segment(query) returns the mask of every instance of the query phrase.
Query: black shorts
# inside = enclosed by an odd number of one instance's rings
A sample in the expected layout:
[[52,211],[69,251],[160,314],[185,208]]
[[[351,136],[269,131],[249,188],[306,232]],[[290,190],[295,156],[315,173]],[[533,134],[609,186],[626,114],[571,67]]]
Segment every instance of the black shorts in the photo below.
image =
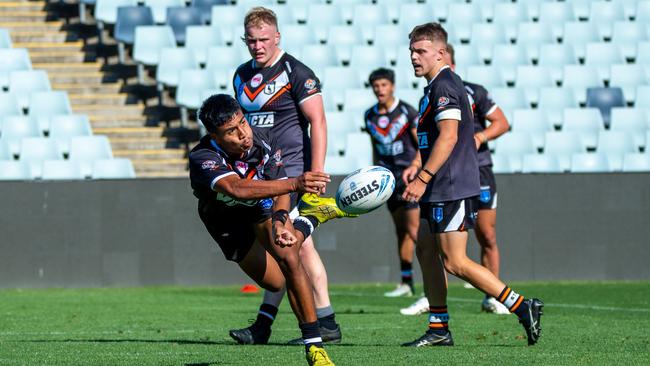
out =
[[479,198],[479,203],[478,210],[489,209],[497,209],[497,190],[495,177],[491,166],[482,166],[479,168],[480,178],[480,186],[481,192]]
[[252,206],[237,205],[231,206],[209,204],[203,201],[199,201],[198,209],[199,215],[207,230],[220,247],[226,259],[230,261],[239,262],[245,258],[256,239],[254,225],[262,222],[268,219],[271,215],[271,208],[267,203],[266,207],[259,204]]
[[406,187],[406,186],[402,180],[402,175],[403,169],[399,170],[395,169],[390,169],[395,178],[395,188],[393,193],[390,197],[387,202],[387,207],[391,213],[402,207],[407,210],[412,209],[418,208],[420,205],[416,202],[410,202],[402,199],[402,195]]
[[464,231],[474,228],[476,219],[478,214],[478,196],[458,200],[434,203],[428,202],[420,202],[421,211],[420,216],[428,221],[431,232],[436,233],[441,233],[457,231]]

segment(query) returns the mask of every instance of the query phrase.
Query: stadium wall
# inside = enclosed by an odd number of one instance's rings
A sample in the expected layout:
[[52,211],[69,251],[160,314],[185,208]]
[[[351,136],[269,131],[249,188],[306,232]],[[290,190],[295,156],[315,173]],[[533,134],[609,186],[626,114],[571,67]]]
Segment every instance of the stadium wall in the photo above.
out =
[[[225,261],[198,219],[195,200],[186,179],[143,179],[116,181],[24,182],[0,182],[0,198],[3,208],[0,214],[0,224],[3,234],[0,240],[0,287],[90,287],[113,286],[241,284],[248,281],[234,264]],[[650,174],[590,174],[524,175],[498,175],[499,197],[498,235],[502,258],[502,277],[507,280],[621,280],[650,279],[650,244]],[[393,228],[387,210],[383,208],[360,218],[327,223],[316,231],[315,239],[333,283],[371,282],[395,282],[399,277]],[[472,238],[469,253],[477,259],[478,247]]]

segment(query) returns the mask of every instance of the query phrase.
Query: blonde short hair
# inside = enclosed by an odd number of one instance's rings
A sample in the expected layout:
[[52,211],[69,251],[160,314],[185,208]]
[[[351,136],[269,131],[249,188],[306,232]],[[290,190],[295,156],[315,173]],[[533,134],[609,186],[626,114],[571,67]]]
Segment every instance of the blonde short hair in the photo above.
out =
[[260,26],[263,24],[273,25],[277,28],[277,17],[275,13],[271,10],[267,8],[261,7],[254,7],[248,11],[245,17],[244,22],[244,27],[255,26]]

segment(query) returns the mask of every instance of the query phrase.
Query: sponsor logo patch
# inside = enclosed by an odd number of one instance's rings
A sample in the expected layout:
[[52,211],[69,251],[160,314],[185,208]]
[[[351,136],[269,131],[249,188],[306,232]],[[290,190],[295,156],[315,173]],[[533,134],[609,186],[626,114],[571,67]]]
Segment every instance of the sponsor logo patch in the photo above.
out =
[[312,79],[307,79],[304,84],[304,87],[308,90],[313,90],[316,86],[316,81]]
[[448,98],[443,96],[438,99],[438,101],[437,106],[440,107],[447,105],[450,102]]
[[204,170],[217,170],[215,169],[219,166],[217,162],[212,160],[207,160],[203,162],[201,168]]
[[420,132],[417,134],[418,138],[418,144],[420,149],[427,148],[428,148],[428,137],[426,132]]
[[283,165],[282,158],[282,154],[281,149],[279,149],[274,153],[273,158],[275,161],[275,166],[281,166]]
[[273,82],[269,83],[266,84],[264,88],[264,94],[269,95],[271,95],[275,93],[276,89],[276,84],[274,80]]
[[251,85],[253,88],[257,88],[262,83],[263,79],[263,78],[262,74],[257,73],[251,80]]
[[262,127],[273,127],[274,123],[274,112],[262,112],[260,113],[251,113],[247,115],[247,119],[251,126]]
[[390,119],[386,116],[382,116],[378,119],[377,123],[379,127],[383,129],[387,127],[389,125],[390,121]]

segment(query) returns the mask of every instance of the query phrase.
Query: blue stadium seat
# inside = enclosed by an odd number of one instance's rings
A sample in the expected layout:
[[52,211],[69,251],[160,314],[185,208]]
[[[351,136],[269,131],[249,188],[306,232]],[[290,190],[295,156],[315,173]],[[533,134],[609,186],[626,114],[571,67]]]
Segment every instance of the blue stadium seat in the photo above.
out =
[[590,42],[599,42],[601,39],[598,34],[598,29],[595,23],[589,22],[564,22],[563,43],[574,47],[575,56],[579,58],[584,58],[586,53],[586,44]]
[[192,50],[185,48],[177,48],[162,48],[160,55],[160,61],[156,70],[156,80],[159,85],[159,90],[162,90],[162,86],[170,86],[174,87],[178,86],[180,73],[181,70],[190,69],[199,69],[199,65],[194,56]]
[[27,49],[23,48],[2,49],[0,48],[0,65],[0,89],[9,87],[9,74],[13,71],[17,71],[32,70],[32,65]]
[[176,47],[176,44],[172,28],[166,25],[164,26],[140,26],[136,28],[135,33],[133,52],[133,59],[137,62],[144,65],[157,65],[159,61],[160,49],[168,47]]
[[[191,6],[199,8],[203,17],[202,20],[204,24],[211,22],[211,18],[214,13],[213,6],[218,6],[227,5],[231,2],[228,0],[191,0]],[[243,24],[243,17],[238,17],[239,22]]]
[[153,25],[154,23],[153,16],[150,7],[128,6],[118,7],[118,14],[114,32],[115,38],[118,42],[118,57],[121,64],[125,62],[125,49],[124,45],[132,45],[135,41],[135,31],[137,27],[142,26]]
[[627,102],[633,102],[636,98],[636,86],[647,84],[650,80],[650,69],[646,69],[643,65],[636,63],[638,64],[617,64],[611,65],[610,74],[609,85],[613,87],[618,87],[623,90],[623,94]]
[[19,155],[21,140],[27,137],[42,137],[42,132],[37,123],[26,116],[2,116],[0,119],[0,129],[2,132],[3,150],[10,155]]
[[523,156],[522,173],[562,173],[563,170],[557,157],[552,155],[538,154],[527,154]]
[[76,161],[56,160],[47,160],[42,162],[42,180],[82,180],[85,178],[78,163]]
[[100,135],[95,136],[86,136],[72,137],[70,143],[70,149],[69,160],[76,161],[79,165],[84,176],[87,177],[91,175],[93,162],[96,160],[105,159],[112,159],[113,157],[111,146],[107,137]]
[[345,157],[352,157],[356,159],[359,167],[364,167],[372,165],[372,146],[369,135],[367,133],[360,132],[356,133],[348,133],[346,136],[346,144]]
[[600,131],[598,137],[598,144],[596,150],[599,153],[606,155],[610,166],[613,170],[620,171],[622,168],[622,164],[623,156],[628,153],[637,153],[634,138],[630,133],[623,131]]
[[343,111],[357,111],[362,120],[363,112],[375,104],[377,101],[371,89],[363,88],[365,89],[345,89],[345,100],[343,106]]
[[[8,145],[8,141],[5,139],[0,138],[0,161],[7,161],[14,160],[14,154],[12,154]],[[0,128],[1,126],[1,119],[0,121]]]
[[276,4],[276,0],[237,0],[236,2],[238,7],[243,7],[241,8],[249,9],[253,7],[258,6],[268,7]]
[[565,171],[569,171],[571,164],[571,155],[585,152],[586,148],[582,145],[579,133],[562,131],[563,132],[546,132],[545,137],[544,154],[549,155],[557,156],[561,167]]
[[0,161],[0,180],[6,181],[13,180],[30,180],[34,178],[31,172],[30,164],[22,161]]
[[502,154],[492,154],[491,159],[493,164],[492,167],[493,172],[497,174],[510,173],[514,173],[515,171],[511,166],[510,162],[510,158],[506,155]]
[[637,3],[643,0],[611,0],[614,2],[619,3],[622,5],[624,14],[626,19],[633,19],[635,16],[637,8]]
[[597,87],[599,88],[588,88],[587,93],[586,106],[597,108],[599,109],[605,126],[609,126],[611,110],[612,107],[623,107],[626,105],[622,90],[623,89],[617,87],[607,88]]
[[185,0],[144,0],[144,5],[151,8],[154,20],[156,24],[164,24],[167,19],[167,7],[176,7],[185,6]]
[[186,30],[188,26],[197,26],[202,24],[202,14],[198,8],[188,7],[171,7],[167,8],[167,25],[171,26],[175,36],[176,44],[184,44],[186,40]]
[[216,31],[212,27],[203,25],[199,26],[195,25],[189,25],[186,30],[186,38],[185,47],[192,52],[196,61],[200,64],[205,64],[207,60],[207,53],[209,48],[215,46],[220,46],[224,45],[223,39],[221,37],[221,33]]
[[21,115],[24,113],[20,107],[16,96],[11,93],[4,92],[0,92],[0,116],[11,115]]
[[54,115],[65,114],[72,114],[72,109],[69,101],[67,92],[63,91],[50,91],[48,92],[34,92],[30,94],[29,105],[29,117],[38,124],[41,131],[46,131],[49,129],[50,117]]
[[91,175],[92,179],[132,179],[136,177],[135,171],[131,160],[122,158],[115,158],[113,159],[100,159],[93,162],[92,172]]
[[621,22],[615,22],[611,42],[614,44],[618,45],[621,53],[626,58],[633,58],[636,56],[637,44],[638,42],[650,40],[649,30],[647,29],[647,25],[639,22],[630,22],[625,21]]
[[612,131],[621,131],[629,133],[633,136],[636,148],[639,149],[644,146],[646,146],[646,141],[645,132],[650,126],[648,123],[647,110],[640,108],[622,108],[614,107],[611,112],[610,129]]
[[526,133],[530,135],[532,144],[536,149],[541,149],[544,145],[544,141],[545,133],[552,131],[552,127],[547,120],[544,111],[537,109],[515,109],[513,113],[513,118],[511,122],[512,126],[512,131],[518,133]]
[[622,170],[624,172],[650,172],[650,154],[647,153],[643,154],[635,153],[633,154],[625,154],[624,156]]
[[327,44],[334,46],[345,45],[351,46],[356,45],[361,45],[365,44],[362,36],[356,29],[349,26],[343,25],[334,25],[329,27],[327,38]]
[[571,156],[571,166],[570,171],[573,173],[583,173],[610,172],[615,170],[610,167],[607,156],[603,154],[597,153],[576,153]]
[[563,119],[563,110],[566,108],[575,108],[579,107],[579,104],[575,98],[574,91],[570,88],[565,88],[545,87],[539,89],[539,94],[538,109],[546,113],[547,119],[551,126],[561,126]]
[[495,153],[503,156],[507,156],[510,161],[510,165],[513,171],[521,171],[522,167],[522,157],[526,154],[533,154],[537,152],[533,142],[529,133],[521,132],[510,132],[501,136],[496,142]]
[[12,48],[12,43],[11,38],[7,29],[1,28],[0,29],[0,48]]
[[19,156],[19,161],[27,162],[30,166],[32,177],[40,178],[42,174],[42,162],[46,160],[63,160],[63,157],[59,151],[55,140],[41,137],[26,137],[21,140]]
[[118,18],[118,7],[128,7],[137,6],[137,0],[97,0],[95,5],[94,14],[94,18],[96,19],[98,28],[103,29],[105,24],[115,24]]
[[502,87],[498,88],[492,88],[489,92],[494,102],[503,110],[510,110],[530,108],[530,105],[526,99],[525,95],[524,90],[516,88],[505,88]]
[[326,67],[323,78],[321,80],[323,85],[323,89],[328,92],[328,98],[336,105],[340,106],[344,104],[344,93],[346,89],[357,88],[363,88],[364,86],[359,74],[353,69],[345,67]]
[[579,136],[583,146],[590,148],[595,148],[596,146],[599,131],[604,130],[603,120],[598,109],[594,108],[587,108],[583,109],[579,108],[569,108],[564,109],[562,131],[573,132],[577,133]]
[[70,150],[70,138],[78,136],[92,136],[93,134],[91,126],[87,115],[73,114],[68,114],[66,115],[55,115],[50,118],[49,138],[54,139],[57,143],[60,152],[66,156]]
[[19,108],[27,108],[29,104],[29,97],[30,93],[40,91],[44,92],[51,90],[51,87],[47,72],[43,70],[29,70],[25,71],[12,71],[9,75],[9,90],[16,98]]

